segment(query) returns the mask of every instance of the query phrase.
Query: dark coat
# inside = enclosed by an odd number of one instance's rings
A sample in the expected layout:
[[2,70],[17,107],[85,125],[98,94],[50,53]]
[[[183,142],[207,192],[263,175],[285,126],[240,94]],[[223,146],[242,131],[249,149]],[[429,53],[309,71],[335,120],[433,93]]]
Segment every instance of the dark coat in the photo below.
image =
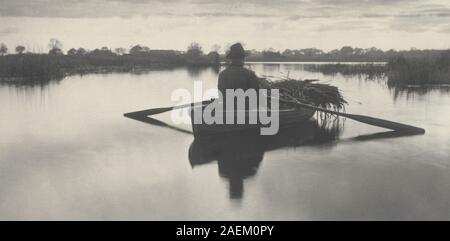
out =
[[254,72],[241,66],[237,65],[230,65],[224,70],[219,74],[218,83],[218,88],[225,96],[225,90],[228,89],[236,90],[237,89],[242,89],[245,91],[252,88],[256,90],[260,89],[259,88],[258,79]]

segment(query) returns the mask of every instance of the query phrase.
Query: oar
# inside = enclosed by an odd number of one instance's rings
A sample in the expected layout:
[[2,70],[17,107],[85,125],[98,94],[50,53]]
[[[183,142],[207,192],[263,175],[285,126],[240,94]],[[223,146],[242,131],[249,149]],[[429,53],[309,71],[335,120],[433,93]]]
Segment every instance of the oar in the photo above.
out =
[[345,113],[329,110],[306,104],[296,101],[291,101],[280,99],[278,99],[282,102],[294,104],[303,108],[308,109],[314,110],[327,113],[345,117],[357,121],[367,124],[375,126],[389,129],[405,133],[416,134],[424,134],[425,130],[421,128],[391,121],[373,117],[368,116]]
[[[301,107],[306,109],[310,109],[322,112],[344,117],[367,124],[380,127],[411,134],[424,134],[425,130],[421,128],[413,126],[391,121],[373,117],[339,112],[321,108],[296,101],[291,101],[280,99],[278,99],[282,102],[294,104]],[[213,99],[210,100],[193,103],[170,107],[156,108],[134,112],[124,114],[124,116],[129,117],[140,115],[146,116],[158,114],[177,109],[189,107],[197,105],[203,105],[208,104],[214,101]]]
[[149,109],[135,112],[125,113],[124,116],[129,117],[133,117],[138,115],[143,116],[148,116],[158,114],[177,109],[185,108],[193,106],[202,105],[208,104],[214,101],[214,99],[210,99],[212,100],[208,100],[200,102],[196,102],[182,105],[169,107],[165,107]]
[[126,117],[139,121],[149,124],[157,126],[169,128],[177,131],[189,134],[192,134],[192,132],[175,126],[170,125],[162,121],[143,115],[137,114],[130,113],[126,114]]

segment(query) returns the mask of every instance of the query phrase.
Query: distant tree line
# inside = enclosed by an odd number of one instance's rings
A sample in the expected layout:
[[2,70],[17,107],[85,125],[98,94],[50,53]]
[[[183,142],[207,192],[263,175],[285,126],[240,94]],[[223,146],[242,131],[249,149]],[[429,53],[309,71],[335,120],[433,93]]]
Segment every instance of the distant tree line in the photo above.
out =
[[113,50],[107,47],[103,47],[92,50],[87,50],[83,48],[71,48],[65,54],[62,50],[63,44],[58,39],[51,39],[48,45],[50,51],[46,54],[27,52],[25,47],[20,45],[15,48],[16,54],[8,54],[8,47],[4,44],[0,44],[0,78],[7,79],[21,79],[57,78],[74,73],[83,73],[103,71],[128,71],[138,68],[169,68],[183,66],[201,67],[210,66],[216,66],[220,64],[220,55],[215,51],[205,54],[201,46],[197,43],[191,43],[188,47],[186,51],[166,50],[151,49],[147,46],[135,45],[128,50],[124,48],[117,48]]
[[[413,57],[434,58],[445,50],[421,50],[414,48],[399,51],[392,49],[384,51],[375,47],[367,48],[362,48],[345,46],[339,49],[335,49],[327,52],[316,48],[292,49],[287,49],[280,51],[270,48],[260,51],[253,49],[247,51],[247,61],[316,61],[320,62],[324,61],[343,62],[387,62],[391,59],[400,56],[404,56],[407,58]],[[188,46],[187,51],[167,50],[153,50],[146,46],[140,45],[133,46],[129,49],[121,48],[110,49],[109,47],[103,47],[92,50],[88,50],[83,48],[70,48],[65,55],[62,49],[63,44],[59,40],[52,38],[48,44],[49,50],[48,55],[55,55],[79,56],[92,55],[107,56],[140,55],[153,54],[157,53],[159,54],[166,53],[166,55],[184,55],[191,60],[192,64],[198,63],[201,56],[205,56],[203,49],[198,43],[192,43]],[[225,60],[225,55],[219,55],[218,52],[221,47],[218,45],[214,45],[211,52],[207,56],[216,60]],[[25,52],[26,48],[19,44],[15,49],[15,54],[31,54],[31,52]],[[0,55],[4,56],[8,54],[9,49],[4,43],[0,43]]]
[[248,55],[247,59],[250,61],[298,61],[337,62],[387,62],[392,58],[400,56],[411,57],[425,57],[436,56],[443,52],[443,50],[420,50],[413,48],[409,50],[404,50],[398,51],[393,49],[386,51],[373,47],[364,49],[360,48],[356,48],[348,46],[345,46],[339,49],[335,49],[328,52],[315,48],[295,49],[287,49],[281,52],[273,49],[272,48],[261,51],[253,50],[248,51]]

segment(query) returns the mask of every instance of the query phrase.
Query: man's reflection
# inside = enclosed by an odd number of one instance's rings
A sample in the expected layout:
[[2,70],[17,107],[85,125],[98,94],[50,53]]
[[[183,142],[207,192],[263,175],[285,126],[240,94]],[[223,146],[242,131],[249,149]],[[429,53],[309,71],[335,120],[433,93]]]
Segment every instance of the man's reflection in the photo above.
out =
[[242,199],[244,191],[244,180],[250,177],[255,176],[266,151],[273,150],[285,147],[296,147],[304,145],[316,145],[325,143],[336,139],[340,132],[338,125],[331,127],[327,127],[319,126],[315,120],[301,125],[295,125],[290,128],[282,130],[275,136],[246,136],[230,137],[225,139],[195,140],[191,145],[189,151],[189,159],[192,167],[217,161],[219,173],[220,176],[227,179],[229,183],[229,197],[232,199]]
[[224,157],[218,160],[218,167],[220,176],[229,180],[229,195],[231,199],[241,199],[243,194],[243,189],[244,179],[254,176],[256,174],[260,164],[263,159],[264,152],[263,151],[259,152],[251,153],[251,155],[240,155],[236,153],[234,157],[230,156],[228,157]]

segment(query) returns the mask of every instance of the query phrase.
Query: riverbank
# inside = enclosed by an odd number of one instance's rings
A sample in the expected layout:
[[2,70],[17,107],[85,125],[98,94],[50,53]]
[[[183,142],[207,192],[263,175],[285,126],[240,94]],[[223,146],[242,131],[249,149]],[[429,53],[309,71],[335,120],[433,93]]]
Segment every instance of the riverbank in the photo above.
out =
[[169,69],[180,67],[191,67],[195,68],[204,67],[214,67],[220,64],[218,56],[212,54],[192,56],[175,51],[151,51],[147,53],[118,55],[110,53],[90,53],[82,55],[63,55],[41,54],[23,54],[0,56],[0,80],[3,82],[36,82],[62,78],[68,75],[94,73],[125,72],[132,72],[146,70]]
[[[118,55],[114,54],[90,53],[83,55],[24,54],[0,56],[0,81],[4,83],[38,83],[61,79],[69,75],[79,74],[125,72],[138,74],[150,70],[163,70],[184,67],[195,68],[214,67],[219,71],[220,65],[227,64],[220,61],[220,56],[212,54],[192,56],[176,51],[151,51],[147,53]],[[402,55],[391,58],[388,62],[339,62],[335,63],[325,62],[296,62],[303,63],[306,71],[319,72],[328,75],[340,74],[345,76],[362,75],[369,79],[387,78],[388,86],[433,86],[450,84],[450,50],[440,53],[421,56]],[[281,61],[277,62],[270,62],[270,64],[284,63],[291,63],[288,61]],[[247,61],[251,63],[255,61]]]

